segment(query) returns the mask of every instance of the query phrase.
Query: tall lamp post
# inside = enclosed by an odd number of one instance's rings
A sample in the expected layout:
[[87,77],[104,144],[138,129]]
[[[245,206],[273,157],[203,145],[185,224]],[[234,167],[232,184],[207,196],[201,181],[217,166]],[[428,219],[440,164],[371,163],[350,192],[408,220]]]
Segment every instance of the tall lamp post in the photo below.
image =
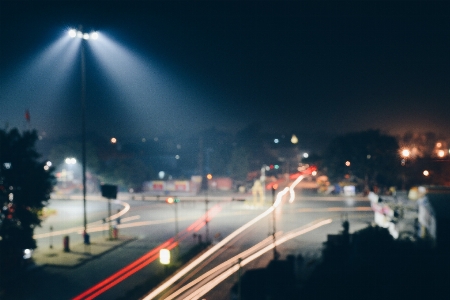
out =
[[83,219],[84,233],[87,233],[87,226],[86,203],[86,92],[85,59],[85,51],[84,47],[85,41],[91,39],[95,40],[99,37],[97,32],[90,33],[84,33],[81,25],[78,31],[74,29],[69,30],[68,34],[72,38],[81,38],[81,84],[81,98],[82,120],[82,173],[83,195]]

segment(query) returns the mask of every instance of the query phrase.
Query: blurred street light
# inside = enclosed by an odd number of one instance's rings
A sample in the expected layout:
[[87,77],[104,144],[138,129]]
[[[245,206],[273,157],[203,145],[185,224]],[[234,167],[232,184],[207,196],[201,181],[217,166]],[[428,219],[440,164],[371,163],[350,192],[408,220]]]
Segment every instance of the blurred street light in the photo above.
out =
[[404,148],[401,152],[401,156],[404,158],[408,158],[409,157],[411,153],[410,154],[410,150],[405,148],[405,150]]
[[293,144],[297,144],[298,143],[298,139],[294,133],[291,138],[291,143]]
[[75,162],[77,162],[75,158],[71,157],[69,157],[65,159],[65,163],[69,165],[73,165],[77,163]]

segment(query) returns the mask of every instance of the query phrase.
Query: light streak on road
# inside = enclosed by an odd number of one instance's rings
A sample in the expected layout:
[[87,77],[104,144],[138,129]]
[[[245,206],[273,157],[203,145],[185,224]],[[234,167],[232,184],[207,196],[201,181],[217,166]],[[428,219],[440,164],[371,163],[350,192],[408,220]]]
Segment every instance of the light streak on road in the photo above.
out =
[[[174,237],[161,244],[130,264],[115,273],[87,290],[79,295],[73,298],[73,300],[82,300],[93,299],[124,280],[159,258],[159,250],[165,248],[170,250],[176,247],[180,241],[188,237],[193,228],[197,228],[197,225],[195,226],[190,226],[178,235],[176,241]],[[194,224],[204,224],[205,216],[207,213],[210,219],[223,209],[217,204],[206,213],[199,218]]]
[[[34,240],[35,239],[46,238],[52,236],[52,237],[60,235],[64,235],[72,233],[83,233],[84,229],[84,227],[79,226],[81,227],[76,227],[50,232],[33,235]],[[123,215],[129,211],[130,210],[130,206],[128,203],[119,201],[118,203],[124,206],[124,208],[119,212],[111,216],[111,220],[115,219]],[[96,229],[99,227],[89,228],[89,227],[97,224],[103,221],[97,221],[95,222],[89,223],[88,226],[87,232],[89,233],[98,231],[100,231]],[[109,220],[108,218],[105,220]],[[103,228],[103,226],[100,227]]]
[[221,270],[235,264],[238,259],[246,256],[251,254],[255,252],[263,246],[268,245],[266,244],[272,243],[272,236],[269,236],[257,244],[233,257],[224,262],[192,281],[185,285],[168,296],[163,299],[166,300],[171,300],[199,283],[204,280]]
[[[194,300],[198,299],[203,296],[231,275],[250,262],[271,250],[276,246],[278,246],[294,238],[314,230],[320,227],[331,223],[333,219],[325,219],[327,220],[318,221],[309,224],[285,234],[278,238],[275,244],[271,243],[266,246],[258,251],[254,253],[243,259],[240,263],[236,264],[237,258],[245,256],[244,254],[246,251],[236,256],[224,263],[230,265],[230,261],[232,264],[232,266],[224,272],[219,273],[219,275],[207,283],[202,286],[197,288],[194,292],[187,297],[183,298],[185,300]],[[172,297],[168,297],[167,300],[172,299]]]
[[268,215],[280,204],[283,197],[289,191],[289,187],[285,187],[282,191],[277,194],[276,200],[273,205],[264,212],[250,221],[245,224],[233,232],[208,250],[182,269],[177,273],[162,284],[156,288],[146,296],[143,300],[147,300],[152,299],[169,287],[178,280],[189,272],[203,261],[222,247],[238,235]]
[[289,190],[288,186],[287,188],[286,186],[282,191],[277,194],[276,200],[271,208],[269,208],[270,211],[274,210],[281,202],[284,195],[286,195]]
[[[155,298],[159,294],[189,272],[203,261],[222,247],[238,235],[269,214],[274,210],[274,206],[272,206],[261,214],[245,224],[233,232],[208,250],[182,269],[177,273],[162,284],[156,288],[142,300],[149,300]],[[286,192],[289,189],[285,188]]]
[[89,299],[93,299],[111,287],[133,274],[147,265],[151,262],[157,259],[159,255],[159,250],[165,248],[172,248],[176,246],[176,243],[173,238],[171,238],[150,251],[132,263],[92,287],[74,298],[73,300]]
[[301,175],[290,185],[289,189],[290,195],[289,203],[292,203],[295,199],[295,192],[294,190],[295,186],[305,178],[305,176]]

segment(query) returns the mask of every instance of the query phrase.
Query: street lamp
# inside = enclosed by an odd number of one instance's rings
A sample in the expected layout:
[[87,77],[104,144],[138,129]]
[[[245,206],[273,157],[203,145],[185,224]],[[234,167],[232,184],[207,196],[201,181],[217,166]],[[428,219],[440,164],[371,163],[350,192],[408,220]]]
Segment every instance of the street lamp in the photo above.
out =
[[87,227],[86,204],[86,103],[86,88],[85,65],[85,59],[84,40],[94,39],[93,40],[98,39],[98,32],[86,33],[83,32],[82,26],[80,26],[78,31],[74,29],[70,29],[68,33],[71,38],[78,38],[82,39],[81,44],[81,97],[82,119],[82,172],[83,194],[83,220],[84,232],[87,232]]
[[[409,159],[411,155],[411,151],[409,149],[405,148],[404,147],[401,151],[401,158],[402,156],[401,164],[403,167],[407,167],[406,166],[407,159]],[[403,170],[402,175],[402,189],[405,190],[406,188],[406,170]]]

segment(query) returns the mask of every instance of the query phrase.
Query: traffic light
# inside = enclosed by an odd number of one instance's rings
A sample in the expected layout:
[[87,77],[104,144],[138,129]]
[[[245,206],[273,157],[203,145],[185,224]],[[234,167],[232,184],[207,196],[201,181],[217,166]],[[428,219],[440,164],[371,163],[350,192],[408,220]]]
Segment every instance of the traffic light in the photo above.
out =
[[166,202],[169,204],[177,203],[180,202],[179,198],[175,197],[168,197],[167,199],[166,197]]

